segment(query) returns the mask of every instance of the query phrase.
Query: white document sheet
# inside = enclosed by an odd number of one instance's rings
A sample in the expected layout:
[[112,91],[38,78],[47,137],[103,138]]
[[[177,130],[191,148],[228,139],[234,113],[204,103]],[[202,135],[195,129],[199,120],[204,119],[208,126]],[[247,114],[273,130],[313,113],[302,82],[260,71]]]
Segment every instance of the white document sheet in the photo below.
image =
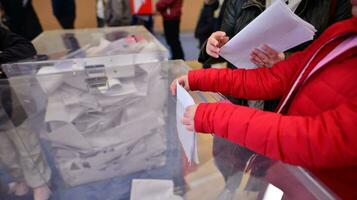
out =
[[130,196],[130,200],[183,200],[182,196],[174,195],[173,190],[174,192],[174,185],[172,180],[165,180],[145,179],[133,179],[132,182],[131,192]]
[[183,148],[189,163],[191,164],[192,160],[196,163],[198,164],[199,162],[198,158],[196,133],[187,130],[185,126],[181,123],[181,120],[185,111],[185,109],[189,106],[194,105],[195,103],[193,99],[189,93],[177,82],[177,95],[176,112],[177,128],[178,132],[178,136]]
[[55,143],[71,147],[82,149],[91,149],[92,147],[87,141],[81,134],[74,126],[73,124],[69,123],[62,127],[54,130],[50,133],[47,135],[46,139]]
[[73,62],[71,61],[59,61],[61,62],[57,62],[54,66],[49,66],[40,68],[40,70],[36,73],[39,75],[44,75],[49,74],[60,73],[69,71],[73,71],[72,64],[73,66]]
[[283,191],[271,184],[269,184],[264,195],[263,200],[281,200],[283,196]]
[[250,54],[254,48],[258,48],[261,44],[267,44],[278,52],[282,52],[287,50],[300,44],[313,39],[316,29],[310,24],[306,22],[293,13],[285,3],[279,0],[274,3],[236,35],[226,44],[221,49],[220,56],[224,58],[239,68],[245,68],[249,69],[257,67],[250,61]]
[[48,100],[47,108],[46,109],[45,122],[58,121],[62,121],[70,123],[79,116],[85,112],[85,108],[78,106],[79,107],[74,107],[70,109],[66,107],[61,95],[61,93],[55,93],[49,97]]
[[134,13],[138,13],[138,12],[143,4],[145,3],[145,0],[134,0]]

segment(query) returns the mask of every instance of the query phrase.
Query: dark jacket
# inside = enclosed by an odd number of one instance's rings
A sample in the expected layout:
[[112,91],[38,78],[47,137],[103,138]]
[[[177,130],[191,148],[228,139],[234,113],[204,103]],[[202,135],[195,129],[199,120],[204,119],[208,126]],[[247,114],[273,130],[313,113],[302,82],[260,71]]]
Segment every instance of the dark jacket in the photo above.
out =
[[217,8],[218,10],[219,5],[219,1],[215,1],[214,3],[210,4],[204,4],[203,8],[201,10],[200,16],[197,23],[195,30],[195,38],[199,39],[200,43],[200,47],[208,38],[215,30],[215,26],[214,13]]
[[31,57],[35,55],[36,55],[36,51],[32,44],[27,40],[20,36],[2,27],[0,27],[0,64],[6,63],[7,62],[11,62]]
[[160,12],[163,17],[164,20],[179,20],[181,16],[182,12],[182,10],[183,0],[159,0],[156,4],[156,9]]
[[34,9],[32,5],[32,0],[29,0],[25,6],[22,0],[0,0],[0,2],[5,13],[5,15],[2,20],[7,27],[13,32],[20,35],[28,40],[32,40],[36,37],[42,32],[42,28],[38,18]]
[[[0,64],[3,64],[7,62],[11,62],[16,61],[34,56],[36,53],[36,51],[31,43],[25,39],[9,31],[2,27],[0,27]],[[9,118],[15,126],[19,126],[25,119],[26,121],[27,116],[19,100],[12,90],[11,86],[6,78],[5,73],[4,75],[0,69],[0,126],[4,124]]]
[[[351,5],[349,0],[336,0],[335,6],[332,5],[334,1],[332,0],[302,0],[295,13],[303,19],[315,26],[318,31],[315,37],[317,37],[330,25],[335,22],[352,17],[351,16]],[[220,29],[225,32],[229,38],[231,38],[240,31],[261,13],[265,10],[265,0],[227,0],[227,4],[222,22],[221,28]],[[223,58],[215,59],[209,56],[205,51],[206,45],[204,45],[201,50],[198,61],[202,63],[215,63],[223,61]],[[308,42],[288,51],[289,52],[294,52],[303,49],[312,42]]]

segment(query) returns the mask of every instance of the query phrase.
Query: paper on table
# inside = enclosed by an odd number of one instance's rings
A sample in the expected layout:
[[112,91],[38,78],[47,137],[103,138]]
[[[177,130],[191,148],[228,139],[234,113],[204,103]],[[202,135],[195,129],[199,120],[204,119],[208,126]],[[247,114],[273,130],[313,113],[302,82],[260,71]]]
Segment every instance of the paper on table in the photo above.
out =
[[312,40],[316,31],[314,27],[300,18],[291,11],[286,4],[279,0],[274,3],[236,35],[226,44],[221,49],[220,55],[227,60],[239,68],[255,68],[255,65],[250,60],[250,54],[254,48],[256,48],[263,44],[266,44],[279,52],[283,52],[304,42]]
[[174,195],[173,190],[174,192],[174,185],[172,181],[173,180],[166,180],[144,179],[133,179],[132,184],[130,198],[130,200],[163,200],[161,199],[170,200],[183,200],[183,198],[177,195]]
[[181,123],[181,120],[185,111],[185,109],[189,106],[194,105],[195,103],[193,99],[189,93],[177,82],[177,95],[176,112],[177,128],[178,132],[178,136],[183,148],[187,158],[190,164],[192,163],[192,160],[196,163],[198,164],[197,141],[196,135],[193,131],[188,131],[185,126]]

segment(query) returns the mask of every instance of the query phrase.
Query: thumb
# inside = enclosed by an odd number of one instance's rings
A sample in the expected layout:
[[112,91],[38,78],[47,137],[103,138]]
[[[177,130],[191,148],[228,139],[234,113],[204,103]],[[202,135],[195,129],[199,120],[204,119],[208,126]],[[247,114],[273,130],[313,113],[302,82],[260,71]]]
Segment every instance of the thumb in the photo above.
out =
[[214,33],[214,34],[216,38],[221,38],[226,36],[226,33],[222,31],[218,31]]

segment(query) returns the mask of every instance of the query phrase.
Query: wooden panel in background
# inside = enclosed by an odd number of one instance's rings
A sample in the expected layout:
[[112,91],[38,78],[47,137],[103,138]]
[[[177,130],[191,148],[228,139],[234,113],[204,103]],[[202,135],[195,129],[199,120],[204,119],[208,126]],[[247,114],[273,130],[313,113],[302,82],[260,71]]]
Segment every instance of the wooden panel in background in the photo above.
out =
[[[96,1],[94,0],[76,0],[76,14],[75,27],[78,28],[92,28],[96,27]],[[61,29],[61,28],[57,20],[53,15],[51,1],[49,0],[33,0],[33,5],[39,18],[43,28],[45,30]]]
[[[96,0],[76,0],[76,15],[75,28],[92,28],[96,27]],[[184,0],[183,15],[181,21],[181,31],[193,31],[197,22],[200,10],[204,0]],[[33,0],[33,5],[39,17],[44,30],[48,30],[59,29],[61,28],[58,22],[54,16],[52,12],[52,6],[50,0]],[[162,32],[162,19],[160,15],[157,15],[154,17],[155,21],[155,31]]]

